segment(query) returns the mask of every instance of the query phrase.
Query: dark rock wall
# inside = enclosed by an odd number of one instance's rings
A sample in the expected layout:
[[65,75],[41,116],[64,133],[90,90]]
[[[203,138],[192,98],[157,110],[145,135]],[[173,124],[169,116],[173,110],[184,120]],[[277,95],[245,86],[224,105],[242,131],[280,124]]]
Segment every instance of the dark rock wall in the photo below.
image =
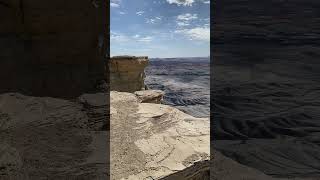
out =
[[38,96],[69,97],[75,97],[85,92],[93,92],[97,91],[100,84],[106,80],[105,54],[109,51],[109,44],[106,37],[109,37],[107,27],[109,16],[108,10],[105,3],[101,0],[68,0],[70,1],[58,0],[51,1],[43,0],[0,0],[0,82],[0,93],[11,92],[18,92],[29,95]]

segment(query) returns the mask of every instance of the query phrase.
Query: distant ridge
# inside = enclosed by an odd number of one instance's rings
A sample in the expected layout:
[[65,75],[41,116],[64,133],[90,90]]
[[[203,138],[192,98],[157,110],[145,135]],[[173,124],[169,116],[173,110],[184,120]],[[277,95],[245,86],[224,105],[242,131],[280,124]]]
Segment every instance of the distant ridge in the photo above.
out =
[[174,58],[151,58],[148,60],[153,61],[196,61],[194,60],[199,61],[210,61],[210,57],[176,57]]

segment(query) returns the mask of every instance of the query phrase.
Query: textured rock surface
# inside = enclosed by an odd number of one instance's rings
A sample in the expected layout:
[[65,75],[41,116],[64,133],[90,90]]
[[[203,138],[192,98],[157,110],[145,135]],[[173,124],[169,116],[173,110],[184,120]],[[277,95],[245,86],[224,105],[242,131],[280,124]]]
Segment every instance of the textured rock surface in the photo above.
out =
[[145,88],[144,80],[145,78],[145,74],[144,70],[148,63],[149,62],[147,57],[122,56],[115,56],[117,57],[112,57],[109,62],[110,72],[110,86],[111,90],[123,92],[133,92],[146,89]]
[[105,3],[99,0],[87,1],[69,0],[71,1],[59,0],[49,1],[3,0],[0,3],[0,65],[1,69],[0,74],[0,81],[5,83],[1,83],[0,88],[0,93],[15,92],[36,96],[67,97],[76,97],[85,92],[95,92],[99,84],[106,79],[106,72],[104,55],[109,48],[103,37],[107,36],[107,20]]
[[144,91],[137,91],[134,93],[138,98],[139,101],[143,103],[154,103],[158,104],[162,102],[164,94],[165,94],[164,91],[158,90],[146,90]]
[[[156,179],[170,175],[185,169],[191,166],[196,162],[201,162],[209,159],[210,150],[209,143],[210,130],[208,118],[195,118],[167,105],[147,103],[139,103],[138,99],[134,94],[122,92],[115,92],[111,91],[111,124],[110,128],[111,144],[111,179],[130,179],[134,180],[151,178]],[[192,176],[185,179],[194,179]]]
[[[0,94],[0,179],[103,179],[107,179],[109,166],[108,161],[109,156],[108,143],[109,136],[108,131],[98,131],[95,129],[101,129],[107,121],[105,111],[100,110],[102,106],[106,106],[105,101],[106,94],[87,94],[74,101],[45,97],[32,97],[14,93]],[[94,117],[86,112],[101,112],[97,114],[102,117]]]

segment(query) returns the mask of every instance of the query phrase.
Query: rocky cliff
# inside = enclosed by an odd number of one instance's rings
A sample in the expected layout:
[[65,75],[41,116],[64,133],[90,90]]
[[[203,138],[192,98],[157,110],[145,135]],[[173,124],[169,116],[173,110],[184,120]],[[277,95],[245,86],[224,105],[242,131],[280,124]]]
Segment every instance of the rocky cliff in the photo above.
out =
[[109,46],[107,40],[109,35],[108,24],[109,16],[107,4],[100,0],[55,0],[51,1],[45,0],[30,1],[24,0],[0,0],[0,82],[0,143],[0,179],[18,179],[107,179],[109,174],[108,130],[109,126],[109,95],[101,92],[107,90],[108,78],[108,69],[105,64]]
[[210,138],[210,131],[209,120],[206,118],[195,118],[167,105],[150,103],[139,103],[139,99],[135,94],[123,92],[117,92],[111,91],[111,120],[110,124],[111,166],[111,180],[119,180],[158,179],[163,178],[175,180],[177,176],[169,177],[172,175],[188,168],[188,173],[184,173],[180,174],[178,179],[191,180],[202,180],[209,179],[209,161],[210,148],[209,144]]
[[148,64],[148,57],[123,56],[116,56],[111,58],[109,62],[110,72],[110,86],[111,90],[125,92],[133,92],[146,89],[145,88],[144,79],[145,78],[145,74],[144,70],[145,68]]
[[[209,119],[205,118],[195,118],[182,112],[175,108],[161,104],[165,92],[158,90],[145,90],[144,79],[145,75],[144,70],[148,63],[147,57],[122,56],[117,56],[110,59],[110,83],[111,90],[116,90],[110,92],[110,137],[111,179],[115,180],[162,179],[160,178],[173,179],[196,180],[200,179],[204,180],[209,178],[209,159],[210,149],[209,142],[210,132]],[[187,170],[189,173],[182,173]]]
[[103,1],[99,0],[88,1],[80,0],[71,0],[67,1],[61,0],[48,1],[4,0],[0,0],[0,65],[1,69],[0,74],[0,93],[11,92],[19,92],[25,94],[36,96],[76,97],[85,92],[96,92],[99,87],[106,79],[105,55],[109,48],[106,41],[108,34],[107,26],[108,16],[106,5]]

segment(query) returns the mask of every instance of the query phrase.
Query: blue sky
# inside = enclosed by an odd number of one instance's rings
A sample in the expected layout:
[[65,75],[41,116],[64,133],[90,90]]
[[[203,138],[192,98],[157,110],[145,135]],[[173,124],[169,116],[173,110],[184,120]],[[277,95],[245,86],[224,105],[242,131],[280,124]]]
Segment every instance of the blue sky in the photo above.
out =
[[210,0],[110,0],[111,14],[111,35],[110,39],[111,47],[111,56],[122,55],[148,56],[152,58],[158,57],[162,58],[171,57],[200,57],[209,56],[210,52]]

